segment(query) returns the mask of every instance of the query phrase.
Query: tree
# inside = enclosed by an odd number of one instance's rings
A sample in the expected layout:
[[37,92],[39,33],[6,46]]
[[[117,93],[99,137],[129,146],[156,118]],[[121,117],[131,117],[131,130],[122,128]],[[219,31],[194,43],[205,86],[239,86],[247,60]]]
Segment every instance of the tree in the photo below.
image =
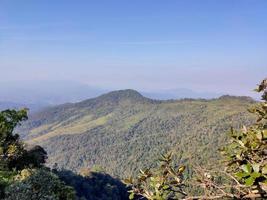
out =
[[41,146],[37,146],[27,149],[25,144],[20,139],[19,135],[14,133],[15,127],[28,118],[26,109],[18,111],[14,110],[5,110],[0,113],[0,199],[15,200],[15,199],[24,200],[33,200],[37,199],[44,200],[53,199],[65,200],[74,199],[74,191],[71,187],[64,185],[56,175],[43,167],[44,164],[47,158],[47,153]]
[[45,162],[47,158],[47,154],[45,150],[40,146],[35,146],[29,149],[26,149],[26,145],[21,141],[18,134],[14,134],[14,130],[16,126],[20,125],[21,122],[29,118],[27,116],[27,109],[23,109],[18,111],[14,110],[5,110],[0,113],[0,170],[21,170],[28,167],[33,168],[40,168]]
[[64,184],[55,174],[46,169],[39,169],[32,171],[32,174],[29,174],[28,177],[11,185],[6,188],[5,196],[4,200],[75,200],[75,192],[73,188]]
[[0,113],[0,168],[1,170],[10,169],[14,167],[17,167],[12,164],[24,154],[24,147],[23,143],[19,140],[19,135],[17,134],[13,134],[15,127],[28,118],[27,115],[27,111],[28,110],[24,109],[19,111],[11,110],[5,110],[1,112]]
[[123,181],[131,187],[130,194],[129,198],[132,199],[136,198],[140,199],[145,198],[149,200],[166,200],[177,199],[182,196],[184,196],[187,194],[183,190],[184,185],[183,182],[183,173],[185,169],[185,166],[175,167],[173,166],[172,157],[172,153],[170,153],[161,156],[159,166],[157,169],[152,170],[148,169],[144,170],[140,170],[140,173],[136,180],[132,178],[126,179]]

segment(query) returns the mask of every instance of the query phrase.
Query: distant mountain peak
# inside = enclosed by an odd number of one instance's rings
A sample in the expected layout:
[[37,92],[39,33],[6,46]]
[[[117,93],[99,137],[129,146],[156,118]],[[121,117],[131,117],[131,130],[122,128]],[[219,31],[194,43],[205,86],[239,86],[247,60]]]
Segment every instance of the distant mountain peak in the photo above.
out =
[[107,93],[102,95],[98,97],[98,99],[115,100],[121,100],[125,99],[134,100],[143,100],[148,99],[143,96],[137,91],[132,89],[125,89],[123,90],[118,90]]
[[131,89],[125,89],[121,90],[118,90],[112,91],[103,95],[104,97],[104,95],[109,96],[114,96],[129,97],[143,97],[138,91]]
[[136,103],[139,102],[145,103],[146,102],[150,102],[154,101],[150,99],[143,96],[138,92],[134,90],[130,89],[127,89],[123,90],[118,90],[109,92],[92,99],[88,99],[75,104],[83,107],[90,107],[98,105],[101,106],[109,104],[117,104],[123,101],[128,101]]

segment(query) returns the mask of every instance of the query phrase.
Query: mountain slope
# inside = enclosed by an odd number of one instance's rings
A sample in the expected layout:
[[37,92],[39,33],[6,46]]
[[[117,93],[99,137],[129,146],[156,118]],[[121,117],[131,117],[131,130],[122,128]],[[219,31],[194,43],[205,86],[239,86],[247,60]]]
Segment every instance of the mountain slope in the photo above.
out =
[[102,95],[96,98],[76,103],[62,105],[50,108],[30,116],[30,120],[23,125],[19,130],[24,139],[29,143],[33,143],[43,145],[48,152],[50,165],[56,162],[62,167],[77,170],[85,166],[101,165],[108,173],[122,177],[136,172],[138,168],[154,165],[154,161],[158,158],[159,153],[169,150],[174,150],[178,152],[177,157],[177,161],[186,162],[196,162],[207,165],[210,164],[214,165],[218,159],[218,155],[215,153],[221,144],[225,143],[226,137],[225,132],[232,126],[237,127],[244,123],[250,123],[252,117],[245,111],[249,105],[255,103],[250,98],[225,96],[217,99],[207,100],[199,100],[187,99],[181,100],[159,101],[149,99],[144,97],[134,90],[121,90]]

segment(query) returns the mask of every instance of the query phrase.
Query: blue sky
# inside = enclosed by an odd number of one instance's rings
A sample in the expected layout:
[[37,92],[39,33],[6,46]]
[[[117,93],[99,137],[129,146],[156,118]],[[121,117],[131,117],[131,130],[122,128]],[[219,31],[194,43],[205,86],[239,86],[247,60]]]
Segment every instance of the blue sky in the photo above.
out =
[[0,0],[0,65],[2,81],[37,80],[70,80],[105,88],[130,88],[142,90],[151,90],[181,88],[188,88],[193,90],[246,95],[258,81],[267,75],[267,0],[224,0],[220,1],[192,0],[111,0],[68,0],[48,0],[44,1],[28,0]]

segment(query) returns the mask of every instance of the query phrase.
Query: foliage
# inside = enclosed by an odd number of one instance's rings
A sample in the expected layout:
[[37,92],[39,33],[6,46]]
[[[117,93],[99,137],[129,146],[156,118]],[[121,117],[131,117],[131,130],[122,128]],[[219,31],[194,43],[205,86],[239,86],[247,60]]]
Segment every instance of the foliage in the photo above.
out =
[[14,128],[22,121],[27,119],[27,112],[24,108],[24,110],[17,111],[13,110],[7,110],[0,112],[0,169],[2,170],[7,168],[10,169],[17,167],[12,164],[23,155],[24,149],[23,145],[19,139],[19,135],[17,134],[13,134]]
[[65,185],[59,179],[56,175],[46,170],[43,166],[47,158],[47,152],[40,146],[34,146],[27,149],[21,140],[18,134],[14,134],[15,127],[23,121],[27,119],[27,110],[25,109],[19,111],[13,110],[5,110],[0,112],[0,193],[0,199],[14,200],[19,199],[19,200],[52,199],[63,199],[74,199],[74,191],[72,188]]
[[248,110],[250,112],[257,115],[257,119],[256,123],[248,127],[244,126],[242,130],[238,131],[233,129],[231,131],[231,140],[230,144],[223,149],[223,153],[227,156],[227,169],[230,173],[234,173],[235,177],[243,184],[248,187],[249,190],[248,193],[256,193],[260,195],[267,195],[267,79],[264,79],[255,91],[263,92],[262,98],[263,102],[261,102]]
[[75,193],[72,187],[67,186],[54,174],[47,170],[43,169],[38,169],[26,178],[24,178],[20,181],[16,182],[8,187],[6,189],[5,200],[37,200],[35,199],[42,200],[73,200],[75,197]]
[[172,158],[172,153],[168,153],[170,154],[162,155],[162,159],[159,159],[160,163],[158,170],[152,171],[149,169],[144,170],[140,170],[140,173],[136,180],[133,180],[133,178],[125,179],[124,182],[130,185],[131,188],[129,198],[134,200],[134,197],[145,198],[149,200],[168,200],[178,198],[177,194],[186,195],[186,194],[183,190],[184,185],[183,182],[183,177],[182,173],[185,171],[185,166],[173,167]]
[[13,183],[14,178],[17,174],[16,172],[12,171],[0,171],[0,199],[4,197],[5,192],[5,188],[11,184]]
[[[13,183],[19,172],[17,171],[29,167],[40,167],[45,161],[46,156],[46,152],[39,146],[38,151],[34,151],[34,149],[30,149],[29,151],[25,149],[25,145],[21,141],[19,135],[13,133],[16,126],[19,125],[23,121],[27,119],[27,111],[28,110],[24,109],[19,111],[13,110],[5,110],[0,112],[0,188],[1,194],[0,192],[0,197],[4,197],[4,191],[6,187]],[[42,152],[42,159],[35,159],[41,156],[40,152]]]
[[20,139],[19,135],[13,133],[16,126],[20,125],[20,123],[28,118],[26,108],[18,111],[14,110],[5,110],[0,112],[0,170],[21,170],[28,167],[40,167],[44,164],[47,157],[46,152],[43,148],[39,146],[35,146],[26,150],[24,143]]

